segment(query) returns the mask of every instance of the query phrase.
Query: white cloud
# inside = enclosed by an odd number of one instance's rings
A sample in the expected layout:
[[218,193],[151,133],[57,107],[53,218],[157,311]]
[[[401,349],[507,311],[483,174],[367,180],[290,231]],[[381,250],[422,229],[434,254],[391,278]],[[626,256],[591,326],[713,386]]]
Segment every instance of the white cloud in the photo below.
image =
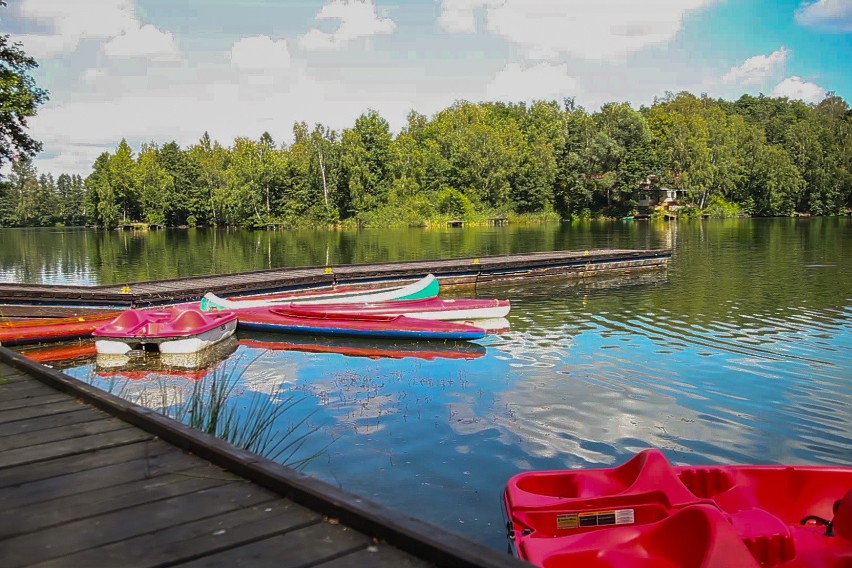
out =
[[817,103],[824,99],[827,95],[827,91],[814,83],[810,82],[804,81],[798,76],[792,76],[785,79],[781,82],[771,91],[770,96],[775,97],[784,97],[801,100],[807,103]]
[[286,40],[280,40],[276,41],[265,35],[249,37],[244,37],[234,43],[228,55],[232,66],[237,69],[252,72],[264,72],[269,70],[289,68],[291,63],[290,54]]
[[28,52],[37,58],[46,58],[75,50],[81,39],[115,37],[128,30],[140,28],[132,0],[90,0],[74,2],[67,0],[22,0],[18,8],[19,13],[24,19],[32,20],[45,27],[49,31],[33,34],[24,34],[19,38],[24,44]]
[[796,21],[802,25],[836,31],[843,32],[852,31],[852,3],[848,0],[816,0],[818,1],[803,4],[796,12]]
[[775,69],[783,65],[791,52],[782,46],[780,49],[775,51],[768,56],[762,55],[758,55],[751,57],[744,61],[741,65],[733,67],[722,77],[722,82],[728,84],[756,84],[770,76]]
[[576,79],[568,75],[567,64],[561,64],[555,65],[542,62],[527,68],[515,63],[509,64],[498,72],[486,88],[486,95],[489,100],[496,100],[516,102],[524,101],[560,99],[571,94],[577,85]]
[[720,0],[652,0],[628,2],[621,0],[575,0],[569,4],[544,0],[442,0],[439,22],[447,31],[473,32],[475,11],[481,9],[485,11],[488,30],[523,48],[529,58],[544,59],[569,54],[588,59],[606,59],[617,58],[655,44],[663,44],[672,40],[681,29],[684,16],[690,11],[708,6]]
[[441,11],[438,21],[440,26],[447,31],[455,33],[472,33],[476,31],[476,23],[475,12],[480,9],[490,5],[495,6],[500,3],[493,0],[442,0],[441,7]]
[[317,20],[334,19],[341,20],[337,30],[329,33],[313,28],[299,38],[299,45],[305,50],[324,50],[339,49],[354,40],[375,35],[392,33],[397,25],[391,19],[379,17],[373,0],[333,0],[323,6],[316,17]]
[[86,83],[91,84],[95,82],[100,78],[106,76],[106,70],[103,68],[89,68],[82,74],[81,79]]
[[159,60],[172,60],[178,58],[178,49],[173,35],[169,32],[164,32],[152,25],[147,24],[137,28],[130,28],[126,32],[111,39],[102,46],[105,54],[110,57],[117,58],[144,57]]

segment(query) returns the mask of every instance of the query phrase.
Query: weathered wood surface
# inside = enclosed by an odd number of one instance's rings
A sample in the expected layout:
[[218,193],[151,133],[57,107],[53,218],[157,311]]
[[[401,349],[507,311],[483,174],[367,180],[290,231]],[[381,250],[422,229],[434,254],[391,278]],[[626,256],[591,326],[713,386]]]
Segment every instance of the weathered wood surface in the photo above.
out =
[[414,518],[357,497],[201,433],[147,409],[141,408],[0,347],[0,556],[3,568],[32,567],[264,566],[277,567],[315,566],[323,568],[448,566],[509,568],[528,565],[505,554],[466,540]]
[[184,301],[195,301],[209,291],[223,296],[341,285],[354,286],[387,286],[412,281],[431,273],[439,279],[442,285],[466,285],[497,280],[559,275],[574,276],[600,273],[604,271],[622,271],[661,267],[667,264],[672,254],[671,249],[640,250],[602,249],[583,251],[556,251],[489,256],[367,264],[269,269],[242,273],[191,277],[170,280],[128,283],[129,292],[122,292],[126,285],[104,286],[27,285],[0,282],[0,317],[55,317],[84,314],[99,309],[122,307],[137,307]]

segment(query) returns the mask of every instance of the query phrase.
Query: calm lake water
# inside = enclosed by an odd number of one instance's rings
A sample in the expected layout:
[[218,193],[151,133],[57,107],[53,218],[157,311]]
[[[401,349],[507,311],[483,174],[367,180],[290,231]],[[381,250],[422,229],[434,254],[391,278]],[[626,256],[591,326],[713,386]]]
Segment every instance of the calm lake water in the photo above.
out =
[[[304,471],[348,490],[421,517],[489,545],[505,550],[500,493],[510,475],[530,469],[607,466],[623,462],[640,449],[658,446],[676,464],[735,463],[852,464],[852,219],[719,220],[671,223],[626,222],[432,231],[301,233],[170,231],[143,235],[81,231],[1,231],[0,274],[8,281],[109,283],[280,266],[394,260],[601,247],[674,248],[669,268],[617,278],[527,281],[478,288],[476,295],[512,299],[511,328],[469,345],[336,344],[239,333],[207,371],[207,377],[230,377],[238,382],[232,396],[245,416],[251,404],[293,402],[275,423],[274,433],[295,442],[280,458],[303,462]],[[174,405],[187,398],[193,381],[161,363],[145,361],[139,373],[84,357],[64,365],[73,376],[152,406]]]

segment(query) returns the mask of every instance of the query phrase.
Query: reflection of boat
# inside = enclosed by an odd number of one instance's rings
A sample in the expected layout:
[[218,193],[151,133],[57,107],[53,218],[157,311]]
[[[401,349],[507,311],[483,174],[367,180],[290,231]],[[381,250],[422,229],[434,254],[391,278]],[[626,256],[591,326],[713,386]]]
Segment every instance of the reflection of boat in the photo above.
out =
[[486,353],[486,348],[476,343],[466,342],[449,342],[445,343],[406,341],[399,342],[350,338],[343,339],[325,338],[307,336],[289,339],[269,334],[253,334],[249,336],[240,331],[239,344],[248,348],[316,353],[332,353],[356,357],[401,359],[402,358],[417,358],[426,360],[445,359],[473,359],[481,357]]
[[236,314],[228,311],[207,313],[191,308],[172,308],[156,311],[127,310],[108,324],[94,330],[92,335],[101,339],[96,340],[95,345],[98,354],[123,354],[136,348],[152,345],[156,346],[161,353],[170,354],[180,354],[195,353],[232,335],[237,327]]
[[40,362],[66,361],[91,356],[96,354],[96,350],[93,342],[87,342],[83,343],[76,343],[72,345],[62,345],[43,348],[22,350],[20,353],[33,361]]
[[63,341],[90,336],[94,329],[115,318],[116,312],[110,313],[61,318],[26,319],[22,320],[0,321],[0,344],[6,346],[21,345],[45,342]]
[[200,306],[202,310],[231,309],[237,309],[295,303],[306,304],[315,304],[380,302],[396,300],[432,298],[438,295],[440,287],[438,280],[430,274],[415,282],[407,285],[373,290],[352,290],[295,294],[269,294],[238,299],[225,299],[208,292],[201,300]]
[[538,471],[519,474],[509,480],[505,494],[510,539],[519,557],[540,566],[627,566],[730,567],[757,568],[761,566],[829,567],[852,566],[852,467],[800,466],[671,466],[659,450],[646,450],[619,467],[587,470]]
[[131,351],[124,354],[97,354],[95,361],[98,374],[103,377],[102,370],[119,370],[133,373],[135,378],[140,378],[146,374],[171,374],[175,371],[190,369],[208,368],[225,359],[237,350],[238,342],[233,335],[200,351],[192,353],[176,354],[149,352],[138,350]]
[[302,311],[324,311],[338,314],[375,315],[399,315],[434,320],[470,320],[502,318],[510,311],[510,300],[484,299],[446,299],[433,297],[431,298],[374,302],[362,302],[323,304],[288,303],[274,304],[274,307],[290,310],[295,313]]
[[301,309],[297,311],[274,307],[261,307],[239,311],[239,328],[244,329],[280,333],[318,335],[365,337],[393,339],[438,340],[462,341],[483,338],[486,333],[483,329],[470,325],[434,320],[426,320],[401,316],[394,316],[363,314],[339,314],[318,310]]

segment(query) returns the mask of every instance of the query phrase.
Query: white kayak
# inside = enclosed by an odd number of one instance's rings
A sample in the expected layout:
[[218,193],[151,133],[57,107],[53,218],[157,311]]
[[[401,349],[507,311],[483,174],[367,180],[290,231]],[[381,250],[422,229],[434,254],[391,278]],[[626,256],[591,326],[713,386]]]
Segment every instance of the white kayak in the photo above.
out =
[[406,285],[375,290],[351,290],[340,292],[325,292],[290,295],[270,295],[256,299],[233,300],[220,297],[212,293],[205,294],[200,303],[200,308],[205,311],[216,310],[228,310],[259,307],[280,306],[289,304],[312,305],[349,303],[370,303],[396,300],[432,298],[438,296],[440,288],[438,280],[431,273],[419,280]]

